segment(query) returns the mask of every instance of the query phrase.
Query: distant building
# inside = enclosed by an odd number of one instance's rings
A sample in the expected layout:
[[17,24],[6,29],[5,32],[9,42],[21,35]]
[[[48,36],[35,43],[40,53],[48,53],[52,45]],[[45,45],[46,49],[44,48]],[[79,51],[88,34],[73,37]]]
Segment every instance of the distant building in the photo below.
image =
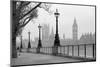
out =
[[78,27],[77,22],[75,17],[74,19],[74,23],[72,27],[72,32],[73,40],[76,41],[78,40]]
[[95,34],[90,33],[86,33],[88,34],[85,34],[81,36],[79,41],[81,45],[82,44],[95,44]]
[[54,42],[55,36],[54,31],[52,26],[52,30],[49,37],[49,45],[53,46],[54,44]]
[[62,45],[67,45],[67,39],[65,38],[65,34],[63,34],[63,39],[60,39],[61,46]]
[[49,25],[45,24],[42,26],[42,33],[41,31],[42,35],[42,40],[48,40],[49,38]]
[[42,32],[42,37],[41,42],[42,40],[42,46],[48,46],[49,36],[49,25],[45,24],[42,26],[42,30],[41,34]]
[[72,27],[72,36],[74,44],[73,42],[73,44],[77,45],[78,43],[78,27],[77,22],[75,17],[74,19],[74,23]]
[[32,43],[33,47],[37,47],[38,46],[38,42],[39,38],[37,36],[35,39],[34,37],[33,45]]

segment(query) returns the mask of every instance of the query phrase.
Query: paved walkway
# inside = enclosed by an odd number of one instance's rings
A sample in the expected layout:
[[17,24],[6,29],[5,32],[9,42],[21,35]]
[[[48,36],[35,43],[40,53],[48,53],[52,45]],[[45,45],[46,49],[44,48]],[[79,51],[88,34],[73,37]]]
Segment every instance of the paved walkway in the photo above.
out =
[[17,59],[12,59],[12,63],[11,61],[12,65],[23,65],[36,64],[41,64],[50,63],[54,63],[67,62],[71,62],[82,61],[80,60],[76,60],[74,59],[61,57],[48,55],[39,54],[25,53],[20,53],[20,57],[19,55]]

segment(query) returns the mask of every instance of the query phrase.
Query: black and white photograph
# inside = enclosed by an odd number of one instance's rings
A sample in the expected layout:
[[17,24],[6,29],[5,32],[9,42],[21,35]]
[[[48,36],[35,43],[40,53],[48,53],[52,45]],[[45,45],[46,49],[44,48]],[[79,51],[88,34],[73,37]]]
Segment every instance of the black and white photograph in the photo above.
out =
[[10,31],[11,37],[10,53],[11,59],[11,66],[32,66],[37,65],[56,64],[61,64],[65,63],[65,64],[69,63],[92,62],[90,61],[95,62],[96,60],[96,7],[97,6],[93,5],[73,4],[65,3],[45,2],[31,1],[24,0],[26,1],[16,0],[11,0],[11,7],[10,5],[11,10],[10,12],[11,20],[10,24],[11,28],[11,33]]

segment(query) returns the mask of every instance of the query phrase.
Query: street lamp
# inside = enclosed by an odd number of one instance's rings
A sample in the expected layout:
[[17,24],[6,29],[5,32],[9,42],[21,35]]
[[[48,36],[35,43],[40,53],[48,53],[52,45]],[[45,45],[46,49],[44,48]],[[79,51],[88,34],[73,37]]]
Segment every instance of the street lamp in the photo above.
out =
[[20,41],[21,40],[20,48],[20,52],[21,52],[23,47],[22,44],[22,35],[21,35],[20,39],[21,37]]
[[53,52],[54,55],[58,54],[58,46],[60,46],[60,43],[58,31],[58,18],[60,14],[59,12],[58,14],[58,9],[56,9],[56,12],[54,14],[56,18],[56,31],[54,43]]
[[38,29],[39,27],[39,37],[37,49],[37,53],[40,53],[40,48],[42,47],[41,38],[41,29],[42,27],[39,23]]
[[59,12],[58,14],[58,9],[56,9],[56,12],[54,14],[56,18],[56,31],[54,43],[54,46],[60,46],[60,43],[58,31],[58,18],[60,14]]
[[29,37],[28,48],[28,53],[30,48],[31,48],[30,37],[30,32],[28,32]]

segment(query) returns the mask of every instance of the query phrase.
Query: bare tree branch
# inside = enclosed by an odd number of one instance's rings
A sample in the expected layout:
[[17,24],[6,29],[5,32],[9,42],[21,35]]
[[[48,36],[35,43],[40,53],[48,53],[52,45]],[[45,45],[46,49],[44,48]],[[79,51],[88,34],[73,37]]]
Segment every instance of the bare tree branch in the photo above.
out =
[[25,21],[31,17],[28,17],[24,19],[26,20],[23,21],[23,24],[25,24]]
[[22,27],[26,26],[32,18],[30,18],[27,22],[22,25]]
[[[23,25],[22,23],[22,25],[17,28],[20,29],[28,24],[29,22],[32,18],[28,17],[24,20],[23,24],[24,23]],[[28,19],[29,19],[26,23],[24,22]]]
[[19,18],[22,19],[23,18],[30,13],[35,9],[41,5],[41,2],[33,8],[28,12]]

